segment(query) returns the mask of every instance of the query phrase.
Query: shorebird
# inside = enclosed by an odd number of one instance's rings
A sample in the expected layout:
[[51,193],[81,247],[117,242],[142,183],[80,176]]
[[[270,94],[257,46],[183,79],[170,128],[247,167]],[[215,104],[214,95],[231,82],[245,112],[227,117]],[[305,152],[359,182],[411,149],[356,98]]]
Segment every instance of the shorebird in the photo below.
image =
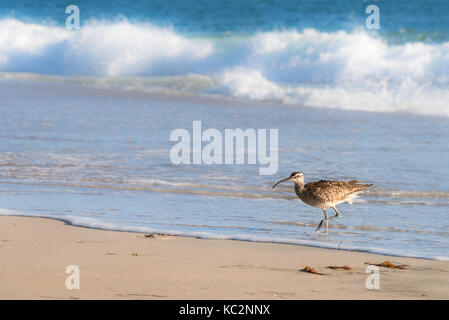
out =
[[[357,180],[348,181],[328,180],[322,180],[315,182],[310,182],[304,185],[304,175],[300,172],[293,172],[290,176],[277,182],[273,187],[274,188],[279,184],[288,181],[293,181],[296,195],[305,203],[314,207],[321,208],[324,213],[324,218],[319,224],[316,230],[318,233],[325,222],[325,232],[328,233],[328,221],[340,216],[340,214],[336,207],[336,205],[346,202],[350,204],[359,192],[373,185],[371,184],[361,184],[361,181]],[[329,218],[326,211],[327,208],[333,208],[336,213],[336,215]]]

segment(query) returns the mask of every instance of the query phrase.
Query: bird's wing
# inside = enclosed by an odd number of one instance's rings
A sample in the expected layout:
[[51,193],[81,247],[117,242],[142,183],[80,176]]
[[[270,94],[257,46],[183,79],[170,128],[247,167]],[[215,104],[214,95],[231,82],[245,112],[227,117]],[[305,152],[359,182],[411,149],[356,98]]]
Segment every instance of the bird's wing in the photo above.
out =
[[317,200],[324,202],[331,202],[337,200],[344,200],[347,196],[351,194],[362,190],[372,185],[370,184],[360,184],[359,180],[346,181],[330,180],[319,180],[321,181],[307,183],[305,186],[305,190],[309,196]]

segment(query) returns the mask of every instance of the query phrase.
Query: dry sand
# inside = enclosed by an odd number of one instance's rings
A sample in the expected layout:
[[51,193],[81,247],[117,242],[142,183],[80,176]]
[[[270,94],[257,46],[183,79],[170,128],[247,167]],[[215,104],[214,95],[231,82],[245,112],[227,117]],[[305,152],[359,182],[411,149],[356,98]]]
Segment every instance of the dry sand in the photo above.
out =
[[[0,220],[0,299],[227,299],[449,299],[449,262],[393,257],[373,254],[290,245],[223,240],[208,240],[185,237],[157,236],[150,238],[138,233],[107,231],[76,227],[52,219],[2,216]],[[379,263],[386,261],[410,265],[407,269],[391,269],[380,267],[380,290],[366,290],[365,283],[367,276],[365,262]],[[68,290],[65,285],[68,276],[65,272],[68,265],[78,265],[80,272],[80,290]],[[326,269],[328,265],[351,265],[352,271]],[[324,275],[319,275],[301,272],[308,265]]]

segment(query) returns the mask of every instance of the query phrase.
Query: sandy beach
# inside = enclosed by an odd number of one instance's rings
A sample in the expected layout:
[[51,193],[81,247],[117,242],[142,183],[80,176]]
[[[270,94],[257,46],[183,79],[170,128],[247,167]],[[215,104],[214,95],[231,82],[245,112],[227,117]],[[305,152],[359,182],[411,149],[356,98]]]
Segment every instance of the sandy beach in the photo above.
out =
[[[445,299],[449,298],[449,262],[420,259],[392,257],[374,254],[289,245],[226,240],[210,240],[164,235],[147,235],[138,233],[107,231],[72,226],[61,221],[39,218],[4,216],[0,218],[0,299]],[[364,286],[368,276],[365,262],[380,263],[386,261],[409,266],[405,269],[393,269],[380,267],[380,290],[369,290]],[[68,265],[77,265],[80,271],[80,289],[67,290],[65,283],[70,275],[65,273]],[[349,265],[353,270],[333,270],[326,267],[331,265],[336,266]],[[300,270],[308,266],[322,274],[311,274]]]

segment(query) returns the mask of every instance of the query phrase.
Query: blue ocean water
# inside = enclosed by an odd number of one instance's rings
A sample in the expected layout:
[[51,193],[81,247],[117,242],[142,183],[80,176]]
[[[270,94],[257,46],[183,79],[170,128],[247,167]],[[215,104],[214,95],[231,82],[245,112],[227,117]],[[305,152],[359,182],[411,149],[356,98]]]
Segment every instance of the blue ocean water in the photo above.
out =
[[[0,0],[0,209],[0,213],[48,216],[98,228],[170,233],[207,237],[282,242],[445,259],[449,259],[449,170],[449,38],[449,3],[445,1],[284,1],[23,1],[11,2]],[[204,165],[176,166],[170,162],[170,132],[178,128],[191,129],[193,120],[201,120],[205,128],[279,128],[279,170],[275,176],[261,176],[255,165],[213,166]],[[374,185],[353,206],[341,205],[342,218],[331,221],[329,239],[312,233],[322,214],[321,210],[303,205],[287,185],[278,190],[271,190],[272,183],[296,170],[304,171],[307,181],[322,179],[361,179]],[[380,7],[380,31],[365,30],[365,9],[371,3]],[[75,3],[80,9],[81,25],[79,30],[65,29],[65,7]]]
[[298,29],[313,28],[323,31],[345,30],[350,31],[364,24],[366,7],[371,4],[378,5],[381,11],[382,26],[380,32],[398,36],[405,31],[414,34],[418,40],[426,38],[436,41],[447,38],[449,6],[446,0],[436,0],[431,2],[424,0],[408,1],[404,0],[388,1],[340,0],[317,0],[313,1],[299,0],[250,0],[244,1],[228,0],[219,2],[203,0],[186,1],[180,0],[141,0],[131,1],[127,0],[95,1],[82,0],[72,1],[44,1],[22,0],[14,2],[4,0],[0,2],[0,16],[41,23],[48,22],[61,26],[65,25],[65,7],[74,4],[80,8],[82,21],[88,22],[94,20],[110,20],[126,18],[134,22],[149,22],[162,27],[173,26],[178,32],[198,34],[225,34],[229,32],[245,34],[261,31],[272,31],[278,29]]

